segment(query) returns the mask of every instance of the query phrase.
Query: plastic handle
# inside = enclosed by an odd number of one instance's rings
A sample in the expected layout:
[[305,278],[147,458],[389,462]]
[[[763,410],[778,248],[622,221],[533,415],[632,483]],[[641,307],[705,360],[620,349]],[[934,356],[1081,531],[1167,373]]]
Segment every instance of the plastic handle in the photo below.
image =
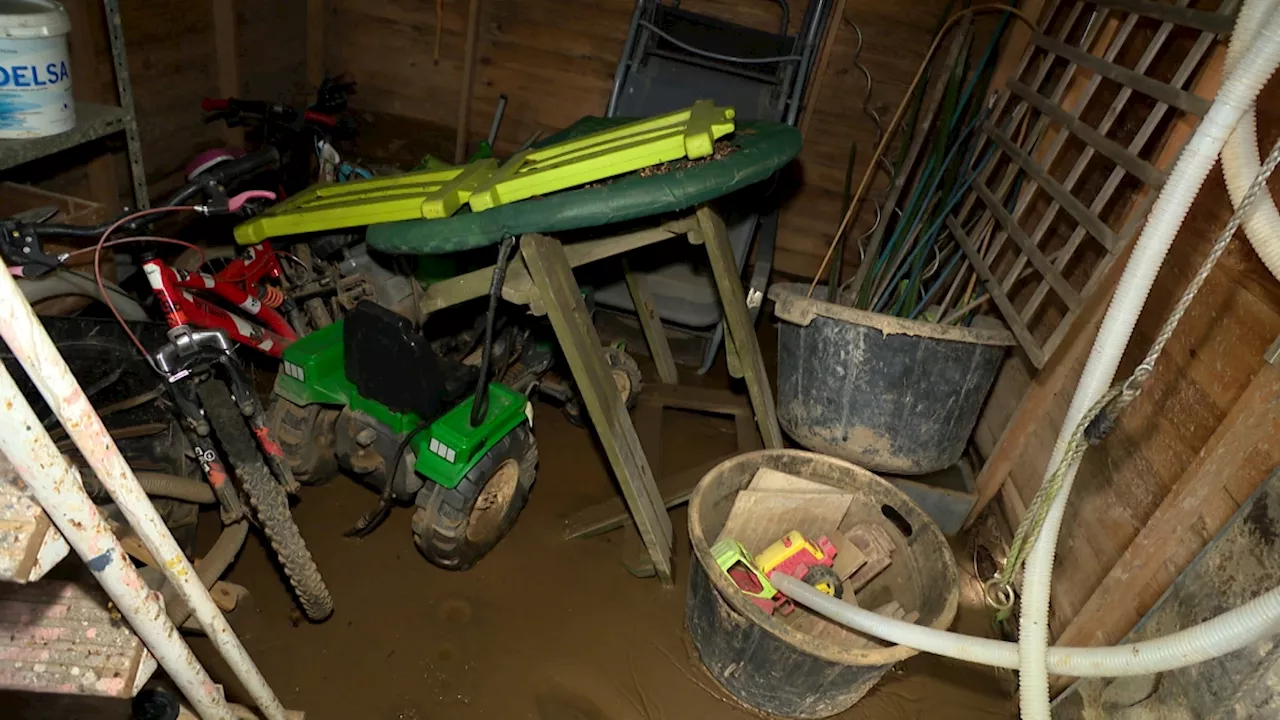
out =
[[201,104],[202,110],[206,112],[215,112],[227,110],[232,106],[232,98],[215,98],[207,97],[202,99]]
[[339,120],[335,116],[328,114],[310,110],[304,111],[304,121],[329,128],[335,128]]
[[236,195],[229,199],[228,204],[228,211],[233,213],[238,211],[248,200],[255,198],[262,198],[270,200],[275,200],[277,196],[274,192],[263,190],[249,190]]

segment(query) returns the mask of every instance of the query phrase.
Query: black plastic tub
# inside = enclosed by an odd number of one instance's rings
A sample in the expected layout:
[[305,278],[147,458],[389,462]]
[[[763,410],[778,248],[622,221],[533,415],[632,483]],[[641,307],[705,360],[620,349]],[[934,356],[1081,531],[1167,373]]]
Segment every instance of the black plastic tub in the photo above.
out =
[[774,285],[770,290],[779,324],[778,369],[778,416],[782,429],[805,448],[843,458],[877,472],[912,475],[941,471],[959,461],[1007,350],[1016,340],[1007,330],[949,326],[868,312],[806,296],[806,285],[792,283]]
[[693,555],[686,604],[686,625],[695,649],[711,676],[740,703],[759,712],[787,718],[825,718],[842,712],[860,700],[893,665],[917,653],[906,646],[862,643],[862,637],[838,625],[825,626],[820,636],[801,631],[792,623],[767,615],[747,598],[718,566],[710,550],[722,530],[738,494],[763,466],[838,488],[855,496],[843,524],[879,524],[894,543],[893,564],[858,592],[859,605],[873,608],[894,599],[908,612],[919,612],[917,623],[945,630],[953,620],[958,606],[958,574],[946,539],[924,511],[888,482],[849,462],[801,450],[760,450],[726,460],[704,476],[691,495],[688,516]]

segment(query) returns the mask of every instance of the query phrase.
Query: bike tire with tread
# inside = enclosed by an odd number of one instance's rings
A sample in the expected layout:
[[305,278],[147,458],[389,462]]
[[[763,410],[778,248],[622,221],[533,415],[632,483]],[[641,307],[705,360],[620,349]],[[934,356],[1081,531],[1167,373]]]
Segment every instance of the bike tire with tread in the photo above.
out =
[[250,434],[244,418],[224,384],[216,378],[200,383],[197,391],[213,432],[252,506],[256,517],[277,557],[306,617],[317,623],[332,614],[333,605],[331,596],[291,514],[286,492],[269,470],[256,443]]

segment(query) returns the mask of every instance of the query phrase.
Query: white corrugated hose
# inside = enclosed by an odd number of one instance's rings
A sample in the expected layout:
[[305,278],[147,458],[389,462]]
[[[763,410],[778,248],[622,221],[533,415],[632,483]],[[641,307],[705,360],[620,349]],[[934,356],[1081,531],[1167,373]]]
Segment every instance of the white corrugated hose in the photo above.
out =
[[[1061,523],[1077,467],[1070,467],[1028,558],[1023,581],[1019,644],[1012,644],[933,629],[886,618],[830,598],[789,577],[773,577],[775,586],[793,599],[856,630],[898,644],[963,660],[1019,670],[1021,710],[1024,719],[1049,720],[1049,673],[1077,676],[1145,675],[1202,662],[1246,646],[1280,630],[1280,588],[1272,589],[1249,603],[1195,627],[1156,640],[1104,648],[1049,648],[1048,616],[1052,570]],[[1196,195],[1233,132],[1252,108],[1262,88],[1280,63],[1280,15],[1275,9],[1276,0],[1249,0],[1238,19],[1229,54],[1228,74],[1208,113],[1182,152],[1152,210],[1110,304],[1062,427],[1046,476],[1046,481],[1061,463],[1070,439],[1088,409],[1108,390],[1151,287]],[[1238,204],[1261,167],[1252,120],[1232,142],[1235,159],[1225,168],[1233,202]],[[1257,205],[1270,211],[1256,212],[1250,238],[1273,272],[1280,278],[1280,214],[1265,194]]]

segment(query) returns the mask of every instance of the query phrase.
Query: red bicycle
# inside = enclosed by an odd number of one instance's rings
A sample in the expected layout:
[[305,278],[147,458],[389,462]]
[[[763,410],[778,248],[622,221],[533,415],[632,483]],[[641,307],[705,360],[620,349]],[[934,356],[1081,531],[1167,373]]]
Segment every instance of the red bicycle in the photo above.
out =
[[[268,429],[266,415],[249,378],[234,355],[235,340],[277,356],[296,334],[277,310],[283,303],[284,290],[271,283],[283,276],[275,250],[261,245],[214,273],[180,271],[153,257],[144,257],[143,267],[171,328],[162,347],[147,349],[121,316],[105,288],[101,268],[101,249],[125,243],[175,243],[201,252],[188,242],[141,234],[148,222],[160,214],[187,212],[212,215],[240,212],[247,200],[276,197],[272,192],[253,190],[228,197],[226,185],[277,165],[280,157],[274,148],[217,164],[177,192],[165,205],[129,214],[102,228],[0,221],[0,250],[7,261],[18,263],[23,277],[36,277],[56,271],[68,256],[48,256],[39,244],[42,236],[97,237],[97,245],[82,252],[93,252],[95,276],[102,299],[122,325],[124,332],[163,380],[167,399],[220,505],[222,518],[227,526],[253,517],[269,542],[307,618],[318,622],[332,613],[332,598],[290,513],[288,495],[298,487],[281,448]],[[244,314],[220,307],[196,294],[208,292]],[[130,236],[110,239],[117,231]]]
[[[237,342],[253,347],[273,357],[280,358],[284,348],[297,339],[298,334],[278,309],[286,300],[284,291],[276,285],[284,276],[277,254],[267,241],[257,246],[250,247],[215,273],[176,269],[156,257],[144,261],[143,270],[171,328],[186,326],[221,330]],[[242,311],[248,318],[210,302],[194,293],[209,293]]]

